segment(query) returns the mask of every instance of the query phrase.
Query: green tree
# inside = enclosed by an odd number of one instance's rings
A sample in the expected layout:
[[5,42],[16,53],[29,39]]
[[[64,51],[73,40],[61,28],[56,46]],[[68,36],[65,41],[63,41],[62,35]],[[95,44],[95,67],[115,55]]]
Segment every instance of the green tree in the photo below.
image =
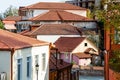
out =
[[[104,29],[111,29],[109,28],[114,27],[115,31],[115,33],[111,35],[111,36],[113,40],[116,44],[119,43],[120,39],[119,36],[120,38],[120,33],[119,35],[120,31],[120,3],[114,2],[112,1],[114,0],[111,0],[111,1],[107,3],[107,9],[98,9],[100,10],[96,9],[98,10],[95,9],[92,13],[93,16],[91,16],[98,20],[98,22],[103,22]],[[112,37],[113,35],[114,37],[115,38]]]
[[[116,2],[113,0],[110,1],[106,3],[106,2],[101,3],[103,4],[107,4],[107,9],[98,10],[94,10],[93,12],[93,16],[94,14],[96,16],[98,21],[103,23],[104,30],[105,29],[109,29],[114,28],[115,33],[110,36],[111,37],[111,41],[112,40],[116,43],[114,44],[118,44],[120,41],[120,3]],[[120,65],[120,61],[119,63],[120,57],[120,50],[117,51],[115,50],[111,52],[112,57],[111,55],[110,60],[110,62],[109,60],[110,66],[111,68],[116,71],[120,72],[120,67],[119,69]]]
[[8,16],[17,16],[18,14],[18,9],[16,7],[10,6],[5,10],[4,14],[3,12],[4,18]]
[[0,21],[0,29],[4,29],[4,26],[1,20]]

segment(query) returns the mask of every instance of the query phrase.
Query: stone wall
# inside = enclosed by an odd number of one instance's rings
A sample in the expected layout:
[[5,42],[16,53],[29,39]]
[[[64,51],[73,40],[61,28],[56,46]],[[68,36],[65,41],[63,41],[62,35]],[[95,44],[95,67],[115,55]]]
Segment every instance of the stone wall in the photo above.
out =
[[104,71],[102,70],[91,70],[85,69],[83,70],[79,70],[80,75],[84,75],[95,76],[104,76]]
[[95,67],[91,66],[93,67],[85,66],[87,67],[83,66],[85,67],[74,67],[73,70],[78,70],[80,75],[85,75],[88,76],[86,75],[93,76],[104,76],[104,67]]

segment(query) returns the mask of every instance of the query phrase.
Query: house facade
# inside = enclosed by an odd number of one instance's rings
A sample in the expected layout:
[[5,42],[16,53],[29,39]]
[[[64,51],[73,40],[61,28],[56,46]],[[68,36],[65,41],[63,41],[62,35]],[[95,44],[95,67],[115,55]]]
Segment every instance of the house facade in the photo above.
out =
[[31,23],[30,21],[22,20],[22,16],[9,16],[5,18],[1,21],[4,23],[4,28],[9,31],[13,32],[17,33],[15,32],[20,32],[25,30],[28,29],[29,31],[30,28],[29,27]]
[[[39,2],[41,3],[38,3],[31,5],[23,7],[20,7],[19,12],[19,13],[22,17],[22,18],[26,17],[25,19],[30,21],[32,25],[36,25],[40,24],[38,25],[47,24],[67,24],[72,25],[76,27],[81,29],[88,30],[93,31],[93,29],[94,29],[98,30],[98,26],[96,21],[93,19],[91,19],[86,16],[87,14],[87,9],[76,6],[66,3],[52,3],[46,2],[48,3],[43,2]],[[49,35],[43,34],[38,35],[37,38],[37,39],[41,39],[46,41],[46,40],[51,42],[55,42],[59,37],[60,36],[70,36],[65,34],[61,35],[60,34],[58,35],[49,33]],[[93,34],[87,34],[81,35],[85,37],[85,36],[90,37],[96,44],[98,48],[99,46],[99,38],[98,34],[100,34],[96,31],[93,32],[97,33],[93,36]],[[73,37],[73,36],[77,37],[74,35],[69,35]],[[49,30],[48,28],[47,30]],[[83,30],[82,32],[84,32]],[[53,41],[50,41],[51,40]]]
[[[98,50],[96,46],[90,41],[84,37],[62,37],[58,39],[54,44],[58,49],[60,52],[59,57],[60,55],[60,59],[61,58],[65,61],[70,63],[74,63],[78,65],[83,65],[84,63],[84,66],[86,66],[90,64],[91,62],[92,54],[98,55]],[[88,51],[89,48],[95,50],[93,51],[90,50]],[[83,63],[81,63],[82,60]],[[87,54],[86,52],[87,50]]]
[[25,19],[30,19],[31,18],[39,15],[49,11],[52,10],[62,10],[76,14],[83,16],[86,16],[86,9],[84,8],[78,7],[70,4],[64,3],[62,3],[58,2],[60,3],[48,2],[37,2],[39,3],[32,4],[24,7],[20,7],[19,10],[19,15],[24,17],[22,18]]
[[[58,21],[56,20],[52,21],[51,22],[48,18],[47,21],[41,20],[43,21],[38,20],[40,21],[31,20],[31,18],[35,18],[37,16],[45,14],[50,11],[53,10],[63,10],[63,11],[75,14],[84,16],[85,18],[86,16],[86,9],[75,6],[70,4],[64,3],[59,3],[45,2],[40,2],[38,3],[32,4],[24,7],[20,7],[19,10],[19,16],[22,16],[22,21],[30,21],[32,25],[33,24],[37,24],[52,23],[58,23]],[[48,16],[50,17],[51,16],[52,18],[53,15]],[[22,23],[19,25],[24,25]],[[28,29],[30,28],[28,27],[27,27]],[[54,20],[54,17],[53,18]],[[60,22],[61,24],[61,21]]]
[[58,38],[63,37],[80,37],[80,34],[78,30],[77,32],[77,28],[74,26],[67,24],[44,24],[35,29],[29,32],[27,32],[21,35],[25,35],[30,37],[34,37],[38,39],[39,41],[39,39],[45,41],[52,43],[54,43]]
[[[65,3],[61,3],[45,2],[40,2],[38,3],[32,4],[24,7],[20,7],[19,10],[19,17],[21,17],[21,20],[17,21],[16,25],[17,31],[18,32],[19,32],[23,31],[27,29],[28,30],[30,29],[30,25],[33,24],[60,24],[65,23],[76,26],[79,28],[79,27],[84,28],[82,27],[89,28],[97,28],[97,24],[95,20],[87,18],[87,9],[72,5],[72,4]],[[12,21],[11,17],[9,20],[11,19]]]
[[[18,22],[17,25],[18,32],[20,32],[27,29],[30,29],[30,26],[28,25],[33,24],[58,24],[65,23],[73,25],[80,27],[88,27],[89,24],[90,27],[88,28],[92,27],[96,27],[96,23],[97,24],[95,20],[90,19],[86,17],[87,11],[85,8],[78,7],[67,3],[58,3],[42,2],[38,2],[40,3],[33,4],[28,6],[22,7],[19,8],[19,16],[21,16],[21,21]],[[56,7],[57,6],[59,7]]]
[[73,64],[78,64],[80,66],[86,66],[90,65],[92,61],[91,60],[92,56],[90,54],[80,53],[76,53],[72,54],[75,55],[71,58],[73,58]]
[[76,26],[79,28],[91,28],[89,29],[93,28],[97,28],[97,22],[94,20],[86,17],[79,14],[80,15],[76,14],[62,10],[51,10],[47,12],[46,12],[43,14],[41,14],[37,16],[30,19],[28,20],[32,21],[33,24],[60,24],[64,23]]
[[48,80],[49,78],[49,47],[49,43],[42,41],[38,41],[38,40],[27,37],[17,34],[12,33],[7,31],[1,30],[0,31],[0,38],[1,36],[0,45],[1,43],[0,48],[0,73],[4,72],[6,75],[7,80],[36,80],[38,78],[40,80]]

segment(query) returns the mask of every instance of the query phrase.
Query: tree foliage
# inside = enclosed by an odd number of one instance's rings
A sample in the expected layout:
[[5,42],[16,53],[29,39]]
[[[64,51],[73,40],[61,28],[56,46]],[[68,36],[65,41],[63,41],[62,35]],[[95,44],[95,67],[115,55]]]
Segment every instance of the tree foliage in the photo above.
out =
[[16,7],[10,6],[5,10],[4,14],[3,12],[4,18],[8,16],[17,16],[18,14],[18,9]]
[[[120,41],[120,37],[119,39],[120,35],[120,3],[116,2],[113,0],[110,1],[106,3],[106,2],[101,3],[104,5],[105,4],[106,5],[107,3],[107,8],[106,9],[98,10],[93,11],[93,15],[95,15],[96,16],[98,21],[101,22],[103,22],[103,25],[104,29],[109,29],[114,28],[114,32],[115,31],[110,37],[113,38],[110,40],[114,40],[114,41],[117,45]],[[112,56],[109,61],[110,67],[114,70],[120,72],[120,67],[119,69],[120,65],[120,61],[119,63],[120,59],[120,50],[111,52],[112,54],[111,53]]]
[[4,29],[4,26],[1,20],[0,22],[0,29]]
[[112,51],[112,52],[109,62],[110,68],[117,72],[120,72],[120,61],[119,63],[120,59],[120,50],[116,50]]
[[111,0],[111,1],[107,3],[105,1],[101,4],[107,4],[107,9],[97,9],[93,10],[92,14],[93,16],[91,17],[93,17],[99,21],[99,22],[103,22],[104,23],[103,27],[104,25],[104,29],[111,29],[109,28],[114,27],[115,31],[116,32],[112,35],[110,35],[116,37],[111,39],[115,39],[114,40],[115,43],[119,43],[120,39],[119,40],[120,34],[119,35],[120,29],[120,3],[114,2],[114,0]]

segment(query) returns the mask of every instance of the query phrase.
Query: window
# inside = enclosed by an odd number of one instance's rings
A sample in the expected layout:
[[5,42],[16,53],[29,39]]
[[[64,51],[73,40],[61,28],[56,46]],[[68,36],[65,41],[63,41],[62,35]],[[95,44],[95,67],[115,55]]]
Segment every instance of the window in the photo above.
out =
[[84,46],[87,46],[87,43],[85,43]]
[[17,80],[22,80],[22,59],[18,59],[17,62]]
[[39,60],[39,55],[35,55],[35,64],[38,64]]
[[30,79],[31,73],[31,57],[27,57],[27,77],[29,77]]
[[43,72],[45,69],[46,61],[46,57],[44,52],[42,55],[42,68]]
[[68,59],[68,53],[64,53],[65,57],[65,59]]

